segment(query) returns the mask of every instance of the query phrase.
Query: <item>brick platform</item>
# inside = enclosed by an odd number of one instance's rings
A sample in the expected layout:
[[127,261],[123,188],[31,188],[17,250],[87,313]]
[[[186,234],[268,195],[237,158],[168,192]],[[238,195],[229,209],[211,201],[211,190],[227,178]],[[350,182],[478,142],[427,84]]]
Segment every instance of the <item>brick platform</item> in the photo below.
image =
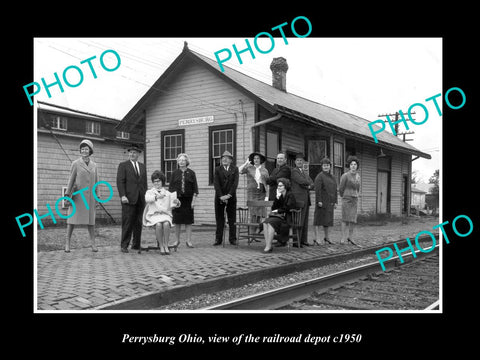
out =
[[[200,229],[194,230],[193,241],[195,248],[186,248],[183,233],[181,244],[176,252],[164,257],[156,250],[144,251],[140,254],[134,251],[125,254],[120,251],[120,226],[112,226],[105,230],[114,245],[100,246],[98,253],[93,253],[90,248],[73,249],[69,254],[62,250],[50,251],[41,251],[37,253],[37,310],[64,310],[73,311],[107,309],[111,306],[189,286],[209,281],[253,272],[264,271],[267,276],[269,271],[280,266],[346,253],[357,247],[338,243],[341,234],[338,226],[333,229],[331,239],[335,244],[301,248],[293,248],[288,252],[286,247],[274,249],[273,253],[263,255],[264,242],[247,245],[245,240],[237,247],[230,245],[212,247],[215,232],[211,229],[205,230]],[[431,218],[417,221],[404,225],[399,222],[378,226],[363,225],[356,228],[354,239],[360,247],[368,247],[394,241],[408,237],[414,238],[417,233],[423,230],[430,230],[439,222]],[[153,231],[144,230],[142,237],[142,247],[155,244]],[[42,236],[65,236],[65,229],[52,228],[43,230]],[[76,230],[76,236],[88,236],[85,229]],[[314,238],[312,227],[309,232],[309,243]],[[141,308],[130,308],[130,310],[138,310]]]

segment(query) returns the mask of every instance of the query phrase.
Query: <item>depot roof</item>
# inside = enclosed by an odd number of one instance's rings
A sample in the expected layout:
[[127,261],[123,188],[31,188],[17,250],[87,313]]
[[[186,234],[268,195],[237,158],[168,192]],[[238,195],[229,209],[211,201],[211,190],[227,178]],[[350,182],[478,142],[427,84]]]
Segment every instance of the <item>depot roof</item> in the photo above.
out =
[[[205,67],[224,80],[228,82],[272,112],[282,114],[299,121],[305,122],[312,125],[319,126],[353,137],[366,142],[376,144],[368,126],[370,121],[360,117],[278,89],[268,84],[244,74],[227,66],[223,66],[225,72],[221,71],[216,61],[190,50],[186,45],[181,53],[146,93],[125,116],[116,129],[122,130],[128,128],[138,122],[140,114],[147,104],[158,92],[167,81],[181,69],[185,61],[192,60]],[[430,155],[419,150],[386,131],[382,131],[377,136],[378,146],[430,159]]]

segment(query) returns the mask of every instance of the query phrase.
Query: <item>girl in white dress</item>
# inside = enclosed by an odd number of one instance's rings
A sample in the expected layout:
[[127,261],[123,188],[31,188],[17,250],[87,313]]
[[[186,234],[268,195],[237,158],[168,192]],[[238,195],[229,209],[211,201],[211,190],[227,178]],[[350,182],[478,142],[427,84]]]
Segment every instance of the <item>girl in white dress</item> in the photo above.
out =
[[156,239],[162,255],[166,255],[170,254],[168,247],[168,243],[170,234],[170,229],[172,225],[172,207],[180,207],[180,202],[176,197],[176,192],[172,193],[168,191],[163,187],[166,181],[165,175],[160,171],[157,170],[152,173],[151,178],[153,185],[151,189],[146,192],[145,197],[146,204],[143,215],[143,226],[155,226]]

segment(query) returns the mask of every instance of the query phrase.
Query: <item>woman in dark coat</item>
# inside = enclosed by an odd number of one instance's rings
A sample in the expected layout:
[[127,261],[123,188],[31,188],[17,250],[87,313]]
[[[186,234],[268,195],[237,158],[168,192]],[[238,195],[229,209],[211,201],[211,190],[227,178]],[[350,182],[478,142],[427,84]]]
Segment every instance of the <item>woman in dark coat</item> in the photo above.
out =
[[285,178],[279,178],[277,181],[277,189],[276,196],[273,202],[272,211],[268,218],[263,222],[263,228],[266,245],[263,253],[268,253],[273,251],[272,243],[275,233],[277,233],[279,243],[283,245],[288,242],[289,229],[292,223],[290,210],[296,208],[296,201],[294,196],[290,191],[290,181]]
[[198,186],[195,172],[188,167],[190,164],[189,156],[184,153],[178,154],[177,161],[178,168],[171,175],[169,190],[171,192],[177,191],[177,198],[180,200],[181,206],[172,210],[173,216],[173,222],[175,225],[176,243],[172,245],[167,246],[176,250],[180,242],[181,223],[185,225],[186,237],[186,243],[187,247],[192,248],[194,247],[191,242],[192,230],[192,225],[194,222],[194,210],[196,199],[198,195]]
[[321,160],[322,171],[316,177],[314,181],[315,195],[315,202],[314,221],[315,237],[314,244],[320,245],[320,226],[323,226],[324,232],[324,243],[332,244],[329,238],[329,227],[333,226],[334,210],[336,208],[337,200],[337,184],[330,172],[331,168],[331,161],[327,157]]

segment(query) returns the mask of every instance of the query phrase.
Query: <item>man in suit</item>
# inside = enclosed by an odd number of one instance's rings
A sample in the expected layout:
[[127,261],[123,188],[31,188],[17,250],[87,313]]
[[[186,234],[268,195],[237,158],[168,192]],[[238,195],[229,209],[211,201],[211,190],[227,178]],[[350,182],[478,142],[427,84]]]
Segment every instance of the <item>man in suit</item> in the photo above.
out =
[[274,168],[266,181],[269,186],[269,200],[274,201],[276,197],[277,185],[277,179],[281,178],[285,178],[290,180],[291,176],[291,168],[287,165],[287,161],[286,154],[280,152],[277,156],[277,165],[275,169]]
[[303,167],[305,160],[305,158],[303,154],[300,153],[296,155],[295,163],[296,167],[291,170],[291,191],[294,195],[297,202],[301,201],[304,202],[304,206],[302,209],[302,215],[301,246],[310,246],[307,239],[308,233],[308,226],[309,208],[311,204],[309,190],[313,188],[314,183],[308,174],[305,173]]
[[142,217],[145,204],[145,195],[147,188],[146,166],[142,163],[138,162],[138,158],[141,150],[138,146],[134,145],[127,149],[130,159],[119,164],[117,174],[117,186],[121,200],[122,208],[122,223],[121,246],[121,251],[127,253],[132,234],[133,233],[132,249],[141,252]]
[[216,233],[214,247],[223,243],[223,234],[225,223],[225,218],[224,213],[226,207],[226,211],[229,225],[229,240],[232,245],[236,245],[236,226],[234,225],[236,221],[236,192],[239,180],[239,169],[234,165],[232,165],[233,157],[231,153],[226,151],[222,154],[221,165],[215,169],[214,178],[214,184],[215,192],[214,203],[216,223]]

